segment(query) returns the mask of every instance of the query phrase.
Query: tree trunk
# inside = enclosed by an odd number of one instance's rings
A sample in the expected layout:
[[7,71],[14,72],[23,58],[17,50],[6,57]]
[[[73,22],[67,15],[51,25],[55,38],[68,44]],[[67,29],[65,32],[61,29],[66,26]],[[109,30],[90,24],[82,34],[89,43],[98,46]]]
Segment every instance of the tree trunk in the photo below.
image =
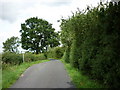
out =
[[39,50],[39,43],[37,43],[36,52],[37,55],[40,51]]
[[40,53],[39,52],[39,49],[36,49],[36,54]]

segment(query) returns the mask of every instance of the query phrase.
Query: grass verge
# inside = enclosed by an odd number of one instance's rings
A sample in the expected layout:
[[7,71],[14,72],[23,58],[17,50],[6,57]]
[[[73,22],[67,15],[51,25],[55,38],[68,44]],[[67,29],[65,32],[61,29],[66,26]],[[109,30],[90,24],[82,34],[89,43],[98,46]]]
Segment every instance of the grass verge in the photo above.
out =
[[2,71],[2,88],[9,88],[14,82],[15,84],[15,82],[26,69],[31,66],[31,65],[40,63],[50,61],[48,60],[38,60],[40,61],[30,62],[29,63],[27,62],[20,65],[11,66]]
[[105,86],[98,84],[95,80],[91,80],[86,76],[81,74],[81,72],[74,68],[68,63],[65,63],[64,60],[61,60],[63,63],[65,67],[65,68],[67,71],[73,83],[76,87],[77,88],[105,88]]

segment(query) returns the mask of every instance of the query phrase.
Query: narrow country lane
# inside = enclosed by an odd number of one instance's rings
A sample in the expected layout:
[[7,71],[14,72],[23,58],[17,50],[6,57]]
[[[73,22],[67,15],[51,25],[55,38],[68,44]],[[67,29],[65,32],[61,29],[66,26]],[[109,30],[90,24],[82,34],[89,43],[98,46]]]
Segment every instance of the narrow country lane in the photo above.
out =
[[16,82],[15,84],[10,87],[12,88],[74,88],[74,86],[71,82],[69,77],[66,71],[62,62],[58,60],[51,60],[51,61],[38,64],[36,64],[27,69]]

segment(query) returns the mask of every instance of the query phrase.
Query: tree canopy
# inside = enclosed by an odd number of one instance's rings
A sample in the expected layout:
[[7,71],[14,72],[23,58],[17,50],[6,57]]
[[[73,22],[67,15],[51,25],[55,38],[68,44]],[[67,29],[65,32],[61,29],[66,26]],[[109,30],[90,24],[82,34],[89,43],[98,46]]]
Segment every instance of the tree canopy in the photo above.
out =
[[43,53],[47,51],[48,47],[54,47],[59,45],[59,39],[58,35],[59,35],[52,26],[52,24],[51,24],[47,21],[42,19],[36,18],[38,17],[32,17],[34,18],[30,18],[26,20],[25,19],[25,23],[21,24],[21,31],[20,29],[21,34],[21,38],[22,48],[28,50],[33,51],[37,54],[39,53]]
[[14,37],[14,36],[10,38],[8,38],[4,43],[3,41],[3,46],[4,52],[11,52],[18,53],[18,51],[19,53],[18,48],[20,44],[19,38],[18,37]]

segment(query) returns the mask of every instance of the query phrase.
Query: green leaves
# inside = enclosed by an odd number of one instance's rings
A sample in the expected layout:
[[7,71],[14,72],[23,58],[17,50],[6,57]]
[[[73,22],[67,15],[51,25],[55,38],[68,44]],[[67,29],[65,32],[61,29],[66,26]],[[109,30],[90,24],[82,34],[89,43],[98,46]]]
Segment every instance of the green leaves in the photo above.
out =
[[25,23],[21,24],[21,28],[20,33],[21,31],[21,35],[22,39],[21,37],[22,47],[23,49],[30,50],[36,52],[36,54],[43,52],[46,52],[48,47],[51,46],[49,47],[54,47],[59,45],[59,42],[58,35],[55,31],[54,33],[55,29],[53,27],[52,29],[52,24],[51,24],[45,20],[41,19],[36,18],[38,17],[32,17],[34,18],[30,18],[26,20],[25,19]]
[[8,38],[4,43],[3,41],[3,46],[4,52],[11,52],[18,53],[18,51],[19,53],[18,48],[20,44],[19,38],[18,37],[14,37],[14,36],[10,38]]
[[[67,59],[70,59],[70,64],[74,67],[78,68],[85,74],[90,76],[90,78],[96,79],[103,83],[103,84],[108,85],[111,87],[120,87],[120,83],[118,79],[119,77],[120,79],[120,71],[118,71],[118,68],[120,68],[120,59],[119,61],[120,55],[120,30],[120,1],[118,4],[110,2],[110,3],[105,4],[105,5],[101,3],[98,7],[92,8],[88,8],[84,11],[82,12],[78,11],[72,16],[65,20],[63,18],[61,21],[61,41],[66,48],[66,51],[68,48],[66,47],[70,46],[70,53],[67,53],[67,55],[65,51],[64,57],[67,57]],[[67,60],[65,59],[64,59],[65,61]]]

